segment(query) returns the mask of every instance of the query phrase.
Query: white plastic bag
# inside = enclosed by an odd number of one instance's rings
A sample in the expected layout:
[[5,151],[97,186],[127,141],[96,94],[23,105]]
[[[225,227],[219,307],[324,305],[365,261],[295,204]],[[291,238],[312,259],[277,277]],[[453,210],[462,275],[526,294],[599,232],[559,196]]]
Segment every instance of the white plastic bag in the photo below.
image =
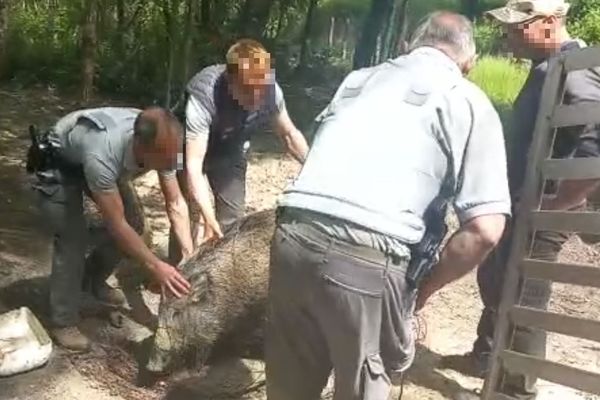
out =
[[8,376],[28,371],[44,365],[48,360],[52,351],[52,342],[49,336],[33,313],[26,307],[22,307],[0,315],[0,376]]

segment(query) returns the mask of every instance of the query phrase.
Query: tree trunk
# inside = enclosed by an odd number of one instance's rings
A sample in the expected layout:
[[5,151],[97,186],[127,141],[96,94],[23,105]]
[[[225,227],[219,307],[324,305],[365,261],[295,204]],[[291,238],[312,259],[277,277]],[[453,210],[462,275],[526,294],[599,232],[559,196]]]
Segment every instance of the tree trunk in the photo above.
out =
[[478,15],[479,11],[479,1],[477,0],[461,0],[461,13],[465,15],[467,17],[473,22]]
[[393,48],[395,44],[394,38],[399,27],[397,22],[397,15],[399,11],[399,1],[395,0],[393,5],[392,10],[386,23],[386,27],[382,36],[383,40],[383,49],[382,58],[388,59],[392,57],[394,53]]
[[170,108],[171,102],[171,95],[175,65],[175,33],[174,29],[175,25],[175,11],[177,10],[178,0],[163,0],[162,5],[163,16],[164,18],[166,30],[166,41],[168,49],[168,61],[167,65],[166,88],[164,106],[166,109]]
[[7,70],[7,62],[6,58],[7,54],[6,49],[8,29],[9,22],[8,11],[8,0],[0,0],[0,79],[3,78]]
[[330,48],[333,47],[333,43],[335,28],[335,16],[332,16],[330,19],[330,27],[328,39],[328,45]]
[[301,40],[301,47],[299,59],[298,70],[301,70],[305,68],[308,62],[308,57],[310,50],[310,36],[312,32],[313,22],[313,18],[314,10],[319,0],[310,0],[307,12],[303,33]]
[[117,32],[115,46],[115,52],[119,60],[122,60],[125,55],[125,28],[126,24],[125,17],[125,7],[124,0],[117,0],[116,6],[117,24]]
[[385,18],[392,10],[393,4],[393,0],[372,0],[370,10],[364,22],[360,38],[355,50],[353,68],[356,69],[369,66],[376,50],[377,40],[384,22]]
[[94,86],[95,70],[97,47],[96,26],[97,18],[97,0],[83,0],[83,12],[81,21],[81,39],[82,61],[82,100],[85,104],[90,100],[93,93]]
[[210,25],[210,21],[211,2],[210,0],[201,0],[201,23],[203,28],[205,28],[209,26]]
[[393,58],[405,53],[407,50],[407,41],[406,43],[408,24],[409,0],[401,0],[401,3],[398,5],[395,17],[395,28],[393,32],[388,57]]
[[178,100],[178,104],[184,101],[185,93],[185,82],[187,81],[190,68],[191,57],[190,57],[194,36],[192,27],[195,19],[196,7],[196,0],[186,0],[186,24],[184,30],[184,42],[182,58],[183,62],[183,70],[182,77],[183,79],[182,86]]
[[269,18],[270,12],[275,0],[246,0],[242,8],[240,15],[240,31],[244,36],[258,40],[263,39],[264,30]]
[[279,0],[278,16],[276,25],[275,34],[275,38],[279,37],[280,34],[283,26],[283,21],[285,14],[285,12],[289,4],[289,0]]
[[342,59],[346,61],[348,54],[347,55],[348,46],[348,39],[350,31],[350,20],[347,16],[344,20],[344,24],[342,42]]

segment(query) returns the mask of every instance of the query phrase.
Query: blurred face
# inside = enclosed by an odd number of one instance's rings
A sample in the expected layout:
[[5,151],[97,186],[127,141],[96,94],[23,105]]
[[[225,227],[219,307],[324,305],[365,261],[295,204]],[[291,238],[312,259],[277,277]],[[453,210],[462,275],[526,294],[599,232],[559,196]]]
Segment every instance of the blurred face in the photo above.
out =
[[176,169],[177,167],[178,156],[181,152],[181,141],[175,135],[159,134],[156,142],[154,146],[146,146],[140,143],[134,143],[134,150],[138,163],[140,163],[145,170],[157,170]]
[[559,35],[562,27],[560,19],[554,16],[548,17],[536,17],[530,20],[521,23],[504,26],[504,32],[507,40],[507,44],[516,57],[525,58],[543,58],[553,53],[560,47],[561,41]]
[[269,86],[272,82],[272,73],[268,56],[262,55],[256,55],[252,66],[245,59],[237,73],[229,75],[229,87],[231,95],[238,101],[241,106],[248,110],[254,110],[260,107],[263,102]]

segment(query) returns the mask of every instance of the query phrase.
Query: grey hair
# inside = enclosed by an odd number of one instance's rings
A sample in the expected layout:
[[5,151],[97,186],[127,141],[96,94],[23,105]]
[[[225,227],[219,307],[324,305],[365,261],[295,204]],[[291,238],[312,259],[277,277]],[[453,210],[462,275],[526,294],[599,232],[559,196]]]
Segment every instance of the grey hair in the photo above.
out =
[[470,20],[463,15],[447,11],[438,11],[432,13],[425,17],[415,30],[412,36],[409,48],[411,51],[419,47],[428,46],[437,48],[442,50],[458,64],[460,65],[468,62],[474,58],[476,54],[476,46],[473,31],[473,26]]

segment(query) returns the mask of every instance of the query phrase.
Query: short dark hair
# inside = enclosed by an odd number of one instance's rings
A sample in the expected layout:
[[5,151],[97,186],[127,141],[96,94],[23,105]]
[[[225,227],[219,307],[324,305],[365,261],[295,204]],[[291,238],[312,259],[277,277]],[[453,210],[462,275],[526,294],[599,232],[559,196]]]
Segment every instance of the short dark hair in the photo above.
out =
[[144,146],[154,146],[157,140],[157,136],[163,128],[170,135],[174,134],[182,137],[183,128],[174,114],[163,108],[155,106],[152,106],[141,112],[136,118],[134,125],[134,137],[138,139]]

